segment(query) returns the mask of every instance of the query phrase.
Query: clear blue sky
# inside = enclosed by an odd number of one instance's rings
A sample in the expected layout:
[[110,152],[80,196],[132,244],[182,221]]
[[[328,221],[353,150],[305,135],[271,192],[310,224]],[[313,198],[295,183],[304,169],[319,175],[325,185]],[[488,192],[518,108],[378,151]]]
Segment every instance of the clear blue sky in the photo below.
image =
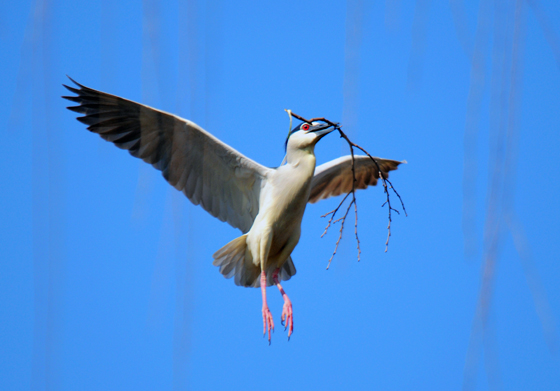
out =
[[[0,390],[82,390],[339,389],[560,390],[559,324],[560,316],[560,3],[551,0],[516,2],[415,1],[350,2],[294,1],[179,2],[133,1],[4,1],[0,7],[0,134],[3,146],[0,161]],[[293,255],[298,274],[284,285],[294,304],[295,330],[290,342],[279,324],[283,300],[274,288],[269,290],[269,303],[278,327],[270,347],[262,336],[260,290],[237,287],[212,265],[212,253],[240,233],[194,205],[167,184],[156,170],[87,131],[66,108],[66,74],[86,85],[189,118],[246,155],[267,166],[280,165],[288,123],[286,107],[306,117],[323,116],[342,123],[349,136],[375,156],[409,161],[390,177],[405,201],[409,216],[394,216],[390,250],[385,254],[387,215],[381,186],[358,193],[362,261],[357,262],[351,222],[330,270],[324,270],[337,238],[336,230],[321,238],[326,221],[319,217],[336,206],[338,198],[307,207],[302,238]],[[320,163],[348,153],[345,143],[332,133],[315,150]]]

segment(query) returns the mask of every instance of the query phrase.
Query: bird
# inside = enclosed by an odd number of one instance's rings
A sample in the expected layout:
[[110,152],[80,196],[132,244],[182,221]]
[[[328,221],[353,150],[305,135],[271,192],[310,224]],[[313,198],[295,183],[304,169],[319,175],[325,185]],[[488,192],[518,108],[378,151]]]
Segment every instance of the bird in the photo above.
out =
[[[266,288],[275,284],[284,299],[280,323],[288,330],[288,341],[293,332],[293,305],[280,282],[288,280],[297,273],[291,255],[300,238],[302,220],[307,204],[353,191],[352,158],[348,155],[317,166],[314,150],[318,141],[336,129],[333,124],[321,121],[303,122],[291,129],[285,143],[285,164],[272,168],[266,167],[245,156],[193,122],[142,104],[84,86],[68,77],[76,86],[62,85],[75,95],[61,97],[77,104],[66,108],[82,115],[76,119],[86,125],[87,129],[159,170],[167,182],[180,191],[195,205],[199,205],[211,215],[241,231],[242,235],[227,243],[213,254],[213,263],[225,278],[232,278],[237,286],[261,288],[262,298],[263,335],[268,334],[269,345],[274,327],[273,317],[267,303]],[[354,160],[355,190],[377,185],[380,170],[385,178],[404,161],[376,158],[377,165],[367,156],[355,155]]]

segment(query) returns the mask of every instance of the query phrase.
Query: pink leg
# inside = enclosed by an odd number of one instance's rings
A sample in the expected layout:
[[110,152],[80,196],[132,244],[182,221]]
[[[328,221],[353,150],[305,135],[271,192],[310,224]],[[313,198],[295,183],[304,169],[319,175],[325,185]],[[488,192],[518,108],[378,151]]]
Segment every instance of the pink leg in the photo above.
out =
[[279,281],[278,276],[279,268],[273,273],[273,279],[277,286],[284,300],[284,304],[281,319],[281,324],[284,325],[285,320],[285,329],[288,328],[288,341],[293,331],[293,313],[292,304],[290,300],[284,290]]
[[260,285],[261,283],[261,288],[263,305],[262,309],[263,323],[263,336],[266,335],[268,329],[268,337],[269,345],[271,342],[271,330],[274,331],[274,324],[273,319],[271,313],[267,304],[266,295],[266,290],[267,282],[266,275],[265,271],[262,271]]

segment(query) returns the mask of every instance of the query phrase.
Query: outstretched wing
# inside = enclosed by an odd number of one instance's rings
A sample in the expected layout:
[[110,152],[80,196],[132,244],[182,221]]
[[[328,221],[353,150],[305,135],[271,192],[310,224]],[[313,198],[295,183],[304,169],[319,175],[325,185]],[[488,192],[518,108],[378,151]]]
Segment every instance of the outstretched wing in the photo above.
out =
[[[316,167],[312,181],[309,202],[314,203],[322,199],[347,193],[352,190],[352,163],[351,156],[349,155],[331,161]],[[382,172],[384,177],[388,179],[389,171],[396,170],[399,164],[407,162],[375,158],[379,167],[367,156],[355,155],[355,165],[356,189],[365,189],[369,186],[376,186],[379,176],[379,168]]]
[[194,205],[199,204],[213,216],[239,229],[244,233],[249,230],[259,209],[259,198],[262,180],[266,180],[269,169],[248,158],[219,140],[194,123],[171,114],[125,99],[86,87],[71,79],[79,88],[64,86],[78,96],[63,97],[80,105],[67,108],[85,115],[76,119],[88,126],[88,130],[98,134],[104,139],[113,143],[119,148],[128,150],[132,156],[140,158],[162,172],[165,179],[177,189],[183,192]]

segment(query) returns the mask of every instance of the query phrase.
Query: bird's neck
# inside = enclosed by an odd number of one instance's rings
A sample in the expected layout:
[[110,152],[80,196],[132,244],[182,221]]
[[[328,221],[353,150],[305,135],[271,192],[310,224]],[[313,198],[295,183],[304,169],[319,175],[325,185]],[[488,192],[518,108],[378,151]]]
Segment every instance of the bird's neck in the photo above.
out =
[[309,167],[314,171],[316,160],[314,153],[314,145],[309,146],[303,149],[298,149],[288,150],[286,158],[287,158],[287,164],[291,165],[295,167],[302,165]]

